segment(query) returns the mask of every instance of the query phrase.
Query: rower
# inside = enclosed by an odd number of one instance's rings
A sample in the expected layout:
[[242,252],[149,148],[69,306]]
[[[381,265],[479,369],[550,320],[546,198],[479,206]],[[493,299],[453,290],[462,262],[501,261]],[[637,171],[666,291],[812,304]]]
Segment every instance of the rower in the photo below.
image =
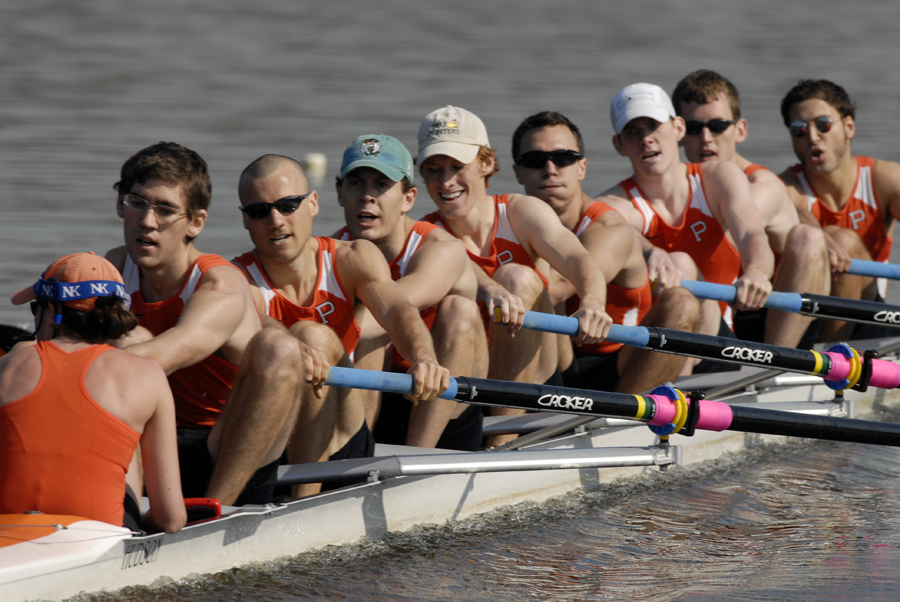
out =
[[277,466],[299,408],[297,393],[302,378],[300,349],[293,338],[277,330],[262,329],[247,280],[230,262],[216,255],[201,253],[193,244],[206,222],[212,190],[206,163],[198,154],[178,144],[161,142],[139,151],[124,163],[118,183],[117,212],[124,222],[125,245],[111,250],[107,256],[123,275],[127,293],[132,294],[132,308],[143,328],[134,330],[121,344],[136,354],[154,359],[168,374],[175,402],[182,487],[186,496],[217,498],[224,504],[267,503],[272,498],[277,478]]
[[[832,273],[831,294],[842,298],[883,301],[887,293],[887,281],[847,274],[851,259],[889,261],[895,219],[900,218],[900,166],[896,162],[851,155],[851,141],[855,134],[855,107],[845,89],[829,80],[802,80],[782,99],[781,112],[785,126],[789,129],[795,154],[800,162],[780,174],[803,222],[824,229]],[[822,324],[821,340],[829,341],[886,336],[889,331],[882,329],[862,328],[848,322],[830,321]]]
[[[645,251],[651,244],[669,251],[682,251],[691,257],[704,280],[737,287],[735,308],[739,310],[755,310],[762,307],[771,291],[770,279],[774,263],[759,213],[752,200],[747,179],[737,166],[729,162],[710,162],[702,164],[685,164],[680,161],[678,146],[685,134],[685,122],[676,114],[668,95],[658,85],[639,83],[623,88],[611,102],[610,115],[614,131],[612,143],[619,154],[628,158],[634,170],[633,175],[600,195],[598,199],[616,208],[631,226],[645,237]],[[704,303],[703,334],[729,333],[731,308],[721,303],[721,315],[729,328],[720,328],[719,317],[709,320],[709,303]]]
[[[336,185],[338,201],[344,211],[346,225],[333,237],[342,240],[367,240],[375,244],[389,263],[392,277],[410,301],[419,308],[423,320],[430,328],[438,360],[454,376],[486,377],[488,361],[487,343],[479,309],[475,301],[477,282],[473,266],[463,246],[455,237],[430,222],[412,220],[407,215],[417,199],[412,158],[406,147],[397,139],[383,134],[360,135],[346,148]],[[483,413],[479,407],[438,398],[413,405],[399,395],[386,393],[381,396],[380,413],[376,404],[371,413],[378,416],[374,434],[379,443],[475,451],[481,447]],[[364,349],[380,348],[385,344],[386,334],[367,310],[362,321],[362,337],[357,348],[357,359]],[[386,368],[396,372],[404,372],[411,366],[393,348]]]
[[[651,288],[646,264],[641,250],[640,235],[626,223],[619,213],[600,201],[595,201],[582,190],[581,184],[586,174],[587,164],[580,130],[568,119],[559,113],[545,111],[526,118],[513,133],[512,147],[516,177],[528,195],[540,198],[556,212],[564,226],[575,233],[603,272],[607,282],[606,310],[616,324],[630,326],[641,325],[696,332],[700,321],[700,305],[694,296],[681,287],[668,288],[651,304]],[[638,393],[650,390],[663,383],[674,381],[685,364],[685,356],[654,353],[606,341],[592,345],[573,346],[568,337],[560,336],[559,359],[565,385],[576,388]],[[577,310],[578,300],[571,285],[553,271],[550,280],[550,294],[554,305],[564,304],[565,314]]]
[[145,528],[175,533],[187,522],[179,479],[173,398],[162,369],[152,360],[110,347],[107,343],[134,329],[138,322],[130,312],[121,277],[113,265],[92,253],[80,253],[61,257],[49,265],[35,285],[16,292],[11,299],[15,306],[31,301],[37,344],[21,345],[0,359],[0,478],[0,514],[34,512],[73,515],[141,530],[139,494],[126,484],[126,473],[140,443],[146,488],[151,506],[144,518]]
[[[828,257],[822,230],[815,226],[801,224],[783,183],[776,174],[761,166],[751,162],[736,152],[736,146],[748,138],[748,123],[741,115],[738,91],[730,81],[717,73],[701,69],[686,76],[676,86],[672,99],[676,113],[686,121],[685,130],[686,134],[681,143],[689,160],[694,163],[731,161],[743,170],[749,180],[751,196],[760,213],[769,244],[777,260],[772,286],[777,291],[828,295],[830,286]],[[762,309],[757,312],[739,312],[735,319],[735,330],[740,337],[785,347],[797,347],[813,319],[797,314],[783,311]],[[810,348],[815,341],[813,332],[802,348]]]
[[[313,221],[319,210],[318,193],[310,188],[302,166],[290,157],[268,154],[257,159],[244,169],[238,185],[244,222],[255,247],[235,260],[250,279],[253,299],[260,314],[269,317],[266,330],[288,331],[298,340],[314,379],[300,387],[301,408],[288,449],[288,460],[292,463],[373,456],[374,444],[365,416],[363,397],[349,390],[323,386],[330,366],[352,366],[351,357],[360,332],[358,322],[366,308],[386,332],[402,357],[409,361],[415,384],[413,400],[430,402],[448,387],[449,371],[438,364],[430,335],[417,310],[391,278],[390,268],[377,247],[367,240],[344,241],[312,236]],[[294,486],[294,497],[317,493],[320,483]]]
[[[486,192],[490,178],[498,169],[495,153],[490,146],[485,126],[478,117],[462,108],[447,106],[427,115],[419,127],[417,163],[429,193],[439,210],[423,218],[459,238],[477,267],[478,299],[483,305],[489,330],[489,377],[507,381],[544,383],[558,370],[556,336],[520,330],[526,310],[553,312],[546,279],[536,264],[549,264],[572,283],[581,299],[581,306],[575,314],[581,325],[576,344],[596,343],[605,338],[612,320],[605,312],[606,282],[602,272],[572,232],[564,227],[551,209],[537,198],[518,194],[489,196]],[[506,435],[492,438],[486,443],[496,446],[515,437]],[[492,408],[494,415],[520,414],[519,410]],[[499,309],[505,327],[493,323],[494,308]]]

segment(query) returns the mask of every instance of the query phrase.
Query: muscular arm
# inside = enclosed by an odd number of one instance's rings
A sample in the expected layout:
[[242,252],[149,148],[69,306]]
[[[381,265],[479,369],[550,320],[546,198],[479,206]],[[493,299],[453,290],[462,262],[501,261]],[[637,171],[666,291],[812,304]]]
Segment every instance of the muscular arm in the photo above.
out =
[[[822,225],[813,214],[809,211],[806,196],[802,190],[799,182],[793,172],[789,169],[779,175],[785,185],[789,197],[796,210],[800,223],[822,229]],[[848,271],[852,258],[846,248],[831,236],[827,230],[823,232],[829,257],[831,268],[834,272],[843,273]]]
[[[450,294],[462,295],[474,301],[477,290],[476,277],[464,246],[457,240],[436,240],[432,242],[426,239],[421,248],[412,256],[405,276],[397,282],[412,304],[421,309],[437,305],[445,297]],[[428,237],[441,232],[434,230]]]
[[259,322],[248,284],[241,272],[228,266],[218,266],[207,271],[203,279],[185,306],[177,325],[146,342],[133,345],[127,348],[132,353],[154,359],[169,374],[179,369],[196,364],[221,349],[230,362],[237,364],[250,338],[260,330]]
[[737,165],[729,162],[706,163],[703,169],[704,183],[710,205],[714,212],[718,210],[739,251],[743,273],[736,283],[737,295],[735,306],[739,309],[755,310],[762,307],[772,289],[770,279],[774,271],[774,257],[764,230],[760,214],[751,197],[749,184],[746,177]]
[[360,299],[378,323],[385,329],[397,350],[412,366],[409,371],[415,378],[415,389],[413,397],[424,400],[431,400],[445,390],[449,384],[449,372],[438,365],[430,333],[419,315],[419,310],[411,304],[397,284],[391,278],[390,269],[378,249],[371,242],[359,240],[337,247],[338,268],[342,282],[354,296]]

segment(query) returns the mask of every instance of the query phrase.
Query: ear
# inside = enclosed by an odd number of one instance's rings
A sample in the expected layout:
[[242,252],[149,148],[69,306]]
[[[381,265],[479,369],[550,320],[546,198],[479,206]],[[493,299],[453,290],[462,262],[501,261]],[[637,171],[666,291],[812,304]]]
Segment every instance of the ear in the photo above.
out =
[[124,207],[122,194],[119,194],[117,198],[116,205],[116,211],[119,218],[124,218],[125,207]]
[[249,231],[250,229],[250,223],[251,221],[249,217],[242,211],[241,210],[242,220],[243,226],[245,230]]
[[[495,159],[492,155],[486,160],[481,163],[481,170],[480,170],[482,177],[486,177],[492,173],[494,169],[495,163]],[[476,156],[476,161],[481,161],[477,158]]]
[[401,207],[401,213],[404,215],[408,213],[413,207],[417,197],[417,188],[414,186],[404,193],[404,199],[403,203]]
[[521,175],[520,171],[521,167],[517,164],[513,163],[513,170],[515,174],[517,182],[521,185],[524,185]]
[[319,211],[318,195],[316,191],[312,191],[307,199],[309,206],[308,210],[311,216],[313,217],[317,215]]
[[190,221],[190,226],[185,236],[192,238],[196,238],[202,231],[205,225],[208,215],[207,211],[200,209],[193,217],[189,217]]
[[678,116],[673,118],[671,123],[676,132],[676,138],[680,145],[686,134],[686,127],[685,122],[683,118]]
[[842,119],[847,139],[852,139],[855,135],[855,122],[852,116],[847,116]]
[[618,134],[614,134],[612,137],[612,143],[617,153],[624,157],[628,157],[621,142],[620,138]]
[[741,118],[735,123],[736,133],[735,141],[738,145],[742,143],[747,139],[748,135],[748,124],[747,119]]
[[344,207],[344,203],[342,198],[341,189],[341,183],[335,182],[335,186],[337,197],[337,199],[339,206]]
[[587,164],[588,163],[587,158],[583,158],[576,163],[578,171],[578,180],[579,182],[584,180],[586,176]]

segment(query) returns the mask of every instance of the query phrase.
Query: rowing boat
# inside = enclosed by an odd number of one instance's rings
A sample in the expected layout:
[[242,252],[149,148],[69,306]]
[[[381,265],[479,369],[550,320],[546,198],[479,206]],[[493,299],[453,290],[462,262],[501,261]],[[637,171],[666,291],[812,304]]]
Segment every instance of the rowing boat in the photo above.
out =
[[[590,489],[617,479],[667,469],[673,465],[702,463],[725,454],[784,439],[780,437],[730,431],[697,431],[690,438],[674,434],[667,444],[641,423],[626,419],[577,417],[582,425],[571,431],[572,418],[561,414],[540,413],[486,420],[486,432],[551,433],[550,439],[529,435],[520,441],[535,441],[514,451],[468,453],[377,445],[376,458],[282,467],[279,478],[286,483],[364,476],[367,482],[282,504],[221,508],[221,515],[190,524],[177,534],[136,535],[123,528],[72,517],[37,515],[0,517],[0,600],[9,601],[40,599],[64,599],[82,592],[106,591],[224,570],[233,567],[288,556],[329,545],[350,543],[364,537],[375,538],[421,525],[460,520],[501,506],[526,501],[539,502],[579,488]],[[689,377],[676,383],[684,390],[701,390],[736,407],[771,409],[821,416],[863,416],[899,405],[900,395],[893,390],[846,391],[838,399],[819,376],[787,375],[756,367],[746,367],[738,372]],[[876,342],[883,348],[900,348],[900,338]],[[742,389],[724,397],[721,390],[739,385]]]

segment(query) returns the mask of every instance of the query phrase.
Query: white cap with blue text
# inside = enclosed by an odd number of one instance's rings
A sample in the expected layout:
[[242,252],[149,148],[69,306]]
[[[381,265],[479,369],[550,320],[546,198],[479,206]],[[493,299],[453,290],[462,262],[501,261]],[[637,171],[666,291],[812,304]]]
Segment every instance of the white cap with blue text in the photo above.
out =
[[445,155],[467,165],[476,159],[480,146],[490,147],[486,129],[480,118],[465,109],[448,105],[428,114],[422,122],[418,132],[418,151],[417,164],[421,165],[428,157],[436,155]]
[[610,118],[616,134],[620,134],[622,130],[631,120],[641,117],[647,117],[662,123],[677,116],[673,105],[667,93],[659,86],[647,83],[637,83],[625,87],[613,99],[610,106]]

